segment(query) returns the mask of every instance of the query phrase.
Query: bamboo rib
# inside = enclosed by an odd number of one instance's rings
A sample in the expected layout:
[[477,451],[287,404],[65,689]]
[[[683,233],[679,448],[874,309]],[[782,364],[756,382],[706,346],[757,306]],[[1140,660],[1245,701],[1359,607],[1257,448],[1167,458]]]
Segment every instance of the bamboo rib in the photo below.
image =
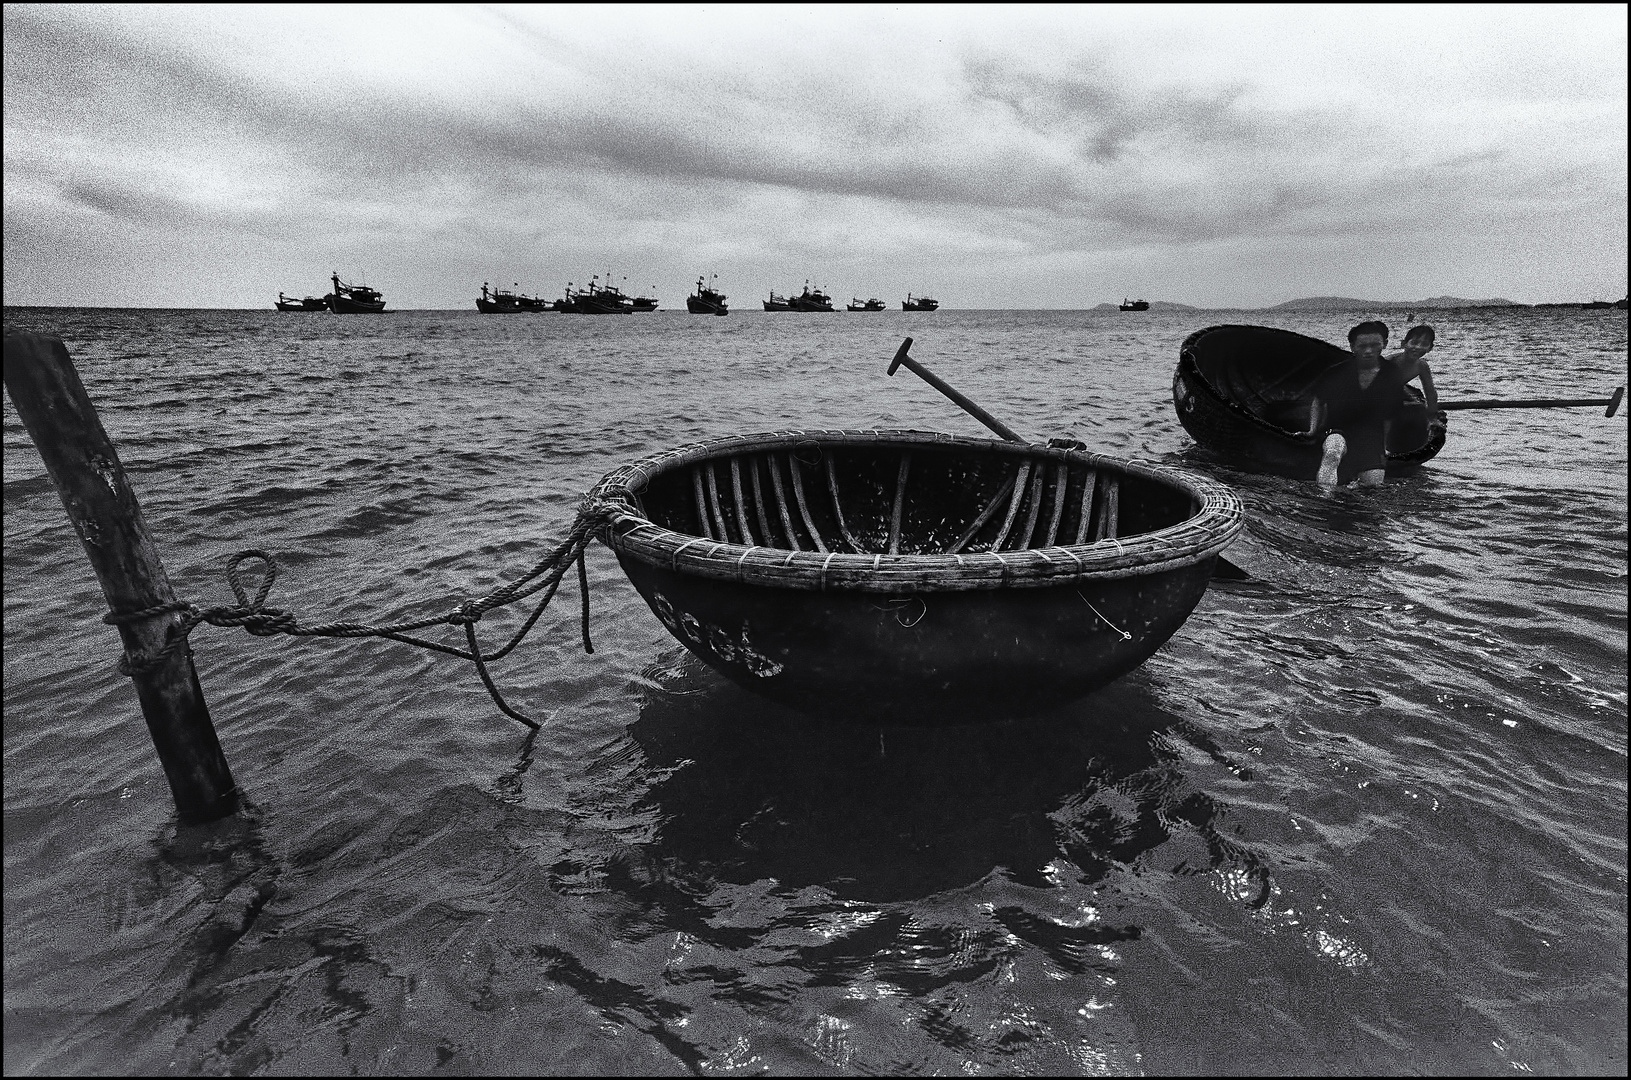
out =
[[968,528],[951,547],[944,554],[957,554],[992,517],[1015,485],[1016,476],[1009,476],[987,505]]
[[798,540],[787,505],[786,495],[776,460],[776,456],[773,451],[765,456],[777,502],[777,510],[786,532],[790,548],[795,551],[805,550]]
[[1117,537],[1119,526],[1119,478],[1112,475],[1109,489],[1107,493],[1106,522],[1105,538],[1113,539]]
[[1032,467],[1031,461],[1025,461],[1020,468],[1004,523],[990,549],[994,552],[1001,550],[1015,520],[1020,506],[1023,501]]
[[774,546],[774,538],[766,508],[760,473],[758,458],[750,455],[748,459],[752,483],[756,513],[761,527],[761,534],[765,540],[765,546]]
[[1045,471],[1039,464],[1033,471],[1027,518],[1024,525],[1014,538],[1013,550],[1023,550],[1031,547],[1031,539],[1038,520],[1045,482]]
[[718,539],[727,543],[731,541],[721,508],[716,475],[713,460],[705,462],[705,470],[708,480],[706,491],[714,522],[718,529]]
[[692,466],[693,487],[700,534],[709,539],[715,539],[712,533],[702,483],[700,466]]
[[861,554],[865,553],[859,542],[849,529],[842,511],[842,501],[839,494],[833,455],[827,453],[824,458],[829,489],[832,499],[833,509],[842,538],[851,548],[854,553]]
[[911,457],[910,452],[903,452],[901,458],[897,476],[897,483],[892,507],[887,552],[892,555],[899,554],[900,530],[905,488],[909,472]]
[[735,513],[744,545],[755,546],[757,542],[751,531],[746,513],[739,456],[730,457],[731,477]]
[[1051,547],[1055,544],[1065,508],[1069,477],[1069,468],[1067,463],[1061,462],[1056,465],[1054,500],[1047,532],[1042,547]]
[[802,474],[796,456],[789,451],[788,466],[796,501],[801,517],[818,552],[826,553],[828,550],[809,511],[802,482]]
[[1117,528],[1116,520],[1119,500],[1119,486],[1117,478],[1114,474],[1105,474],[1102,478],[1103,494],[1100,503],[1100,513],[1094,531],[1094,540],[1115,538]]
[[1081,498],[1079,519],[1074,542],[1077,547],[1086,543],[1090,523],[1096,485],[1096,471],[1091,468],[1086,469]]

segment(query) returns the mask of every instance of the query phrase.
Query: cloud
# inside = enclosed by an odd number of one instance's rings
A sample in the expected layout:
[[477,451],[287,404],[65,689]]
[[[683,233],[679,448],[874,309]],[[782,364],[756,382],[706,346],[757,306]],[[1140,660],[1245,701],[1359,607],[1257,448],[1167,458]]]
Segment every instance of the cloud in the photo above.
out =
[[[762,10],[701,37],[676,25],[621,24],[614,35],[557,26],[535,10],[341,9],[319,31],[292,9],[216,12],[211,20],[174,9],[61,9],[11,5],[4,10],[7,227],[48,233],[54,215],[99,215],[172,239],[202,230],[258,236],[283,248],[369,244],[381,251],[456,250],[460,233],[500,251],[547,239],[569,255],[607,247],[652,254],[665,242],[675,263],[724,252],[762,260],[854,259],[858,236],[889,258],[922,244],[1004,260],[1209,248],[1228,241],[1363,237],[1382,229],[1423,242],[1471,228],[1525,232],[1513,206],[1537,220],[1625,201],[1623,42],[1578,63],[1610,74],[1601,93],[1534,61],[1534,42],[1480,43],[1459,79],[1443,61],[1400,71],[1373,63],[1339,11],[1325,65],[1300,42],[1273,41],[1280,64],[1258,62],[1272,49],[1227,25],[1151,27],[1113,11],[1109,31],[1068,10],[1020,11],[1007,23],[962,10],[928,31],[868,8],[869,34],[845,33],[818,19],[779,21]],[[1484,76],[1506,59],[1521,92]],[[1008,24],[1052,22],[1056,32],[1019,34]],[[1499,118],[1468,102],[1504,102]]]

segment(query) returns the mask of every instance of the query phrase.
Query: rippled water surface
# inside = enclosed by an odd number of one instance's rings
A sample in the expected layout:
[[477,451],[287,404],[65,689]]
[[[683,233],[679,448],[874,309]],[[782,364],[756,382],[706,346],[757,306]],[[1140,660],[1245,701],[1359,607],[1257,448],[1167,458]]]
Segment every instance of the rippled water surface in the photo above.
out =
[[[414,312],[349,317],[248,312],[6,309],[6,326],[62,336],[121,454],[180,596],[225,603],[224,559],[250,546],[275,550],[285,567],[270,601],[310,622],[433,614],[527,569],[570,525],[579,495],[615,465],[705,436],[803,426],[980,429],[916,378],[883,374],[902,335],[916,338],[913,354],[1028,437],[1072,434],[1107,452],[1206,469],[1240,491],[1252,520],[1230,554],[1254,580],[1215,584],[1179,633],[1141,669],[1085,700],[1024,722],[934,730],[858,728],[769,706],[688,659],[598,544],[588,552],[596,652],[582,653],[573,585],[494,675],[512,702],[548,722],[534,739],[494,708],[468,663],[390,642],[271,639],[203,626],[192,637],[201,681],[249,812],[213,827],[178,827],[95,578],[9,399],[4,412],[4,1061],[6,1073],[489,1072],[712,1074],[1274,1072],[1607,1073],[1626,1070],[1627,421],[1596,409],[1457,412],[1445,450],[1416,478],[1324,499],[1308,485],[1217,468],[1180,430],[1168,394],[1179,341],[1209,322],[1264,321],[1339,342],[1354,315],[978,312],[603,318]],[[1430,357],[1443,398],[1600,396],[1626,379],[1625,313],[1518,310],[1435,314],[1441,347]],[[482,625],[488,644],[519,622],[503,612]]]

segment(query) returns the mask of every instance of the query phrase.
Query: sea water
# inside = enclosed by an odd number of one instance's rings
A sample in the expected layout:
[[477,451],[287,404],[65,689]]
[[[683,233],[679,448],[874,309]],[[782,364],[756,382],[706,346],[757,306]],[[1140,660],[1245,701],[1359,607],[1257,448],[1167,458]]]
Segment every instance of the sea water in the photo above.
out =
[[[1269,1072],[1612,1073],[1626,1070],[1627,422],[1594,409],[1455,412],[1441,454],[1414,478],[1325,498],[1311,485],[1220,468],[1177,425],[1169,389],[1180,340],[1213,322],[1267,323],[1339,342],[1352,322],[1380,315],[1401,331],[1406,314],[984,312],[581,316],[396,311],[382,316],[7,308],[5,325],[62,337],[124,462],[178,594],[202,605],[229,603],[224,561],[248,547],[275,551],[282,570],[269,601],[307,623],[435,615],[526,570],[571,526],[580,494],[616,465],[703,437],[800,427],[911,427],[980,435],[975,422],[888,359],[909,334],[914,356],[1027,437],[1075,436],[1103,452],[1207,470],[1241,493],[1250,524],[1229,554],[1253,580],[1214,584],[1186,625],[1143,667],[1087,699],[1019,723],[879,731],[785,711],[727,683],[683,653],[598,543],[588,553],[595,653],[582,652],[573,584],[493,677],[512,705],[545,721],[534,737],[496,710],[468,662],[390,642],[259,637],[205,626],[192,635],[200,681],[248,809],[212,827],[179,827],[92,571],[10,400],[4,410],[4,1068],[9,1073],[482,1072],[718,1074]],[[1603,396],[1626,378],[1626,313],[1513,309],[1437,312],[1432,366],[1442,398]],[[521,622],[509,609],[480,624],[489,649]]]

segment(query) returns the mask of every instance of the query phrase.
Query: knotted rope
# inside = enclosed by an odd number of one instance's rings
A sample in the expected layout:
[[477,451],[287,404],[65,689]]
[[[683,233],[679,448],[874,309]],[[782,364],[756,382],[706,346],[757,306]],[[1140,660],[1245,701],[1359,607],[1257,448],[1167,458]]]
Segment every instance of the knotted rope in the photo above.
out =
[[[164,647],[147,655],[127,652],[117,664],[120,672],[130,677],[160,667],[179,651],[190,656],[189,635],[200,622],[223,627],[240,626],[255,636],[335,637],[344,638],[379,637],[472,660],[484,686],[502,713],[535,730],[540,724],[506,704],[486,666],[510,653],[531,630],[552,600],[570,566],[576,562],[581,603],[581,631],[585,652],[594,652],[589,633],[589,594],[584,552],[593,536],[619,512],[612,504],[585,500],[566,539],[524,574],[481,597],[464,600],[449,612],[421,619],[382,625],[354,622],[334,622],[303,626],[293,612],[264,606],[280,569],[273,555],[259,548],[242,551],[229,558],[225,572],[236,604],[204,608],[181,599],[135,611],[108,613],[102,621],[117,626],[178,612],[183,615]],[[487,612],[539,593],[544,593],[529,617],[502,648],[484,655],[477,644],[475,626]],[[462,649],[415,636],[410,633],[439,625],[462,626],[469,649]],[[242,563],[259,558],[266,568],[252,600],[242,580]]]

